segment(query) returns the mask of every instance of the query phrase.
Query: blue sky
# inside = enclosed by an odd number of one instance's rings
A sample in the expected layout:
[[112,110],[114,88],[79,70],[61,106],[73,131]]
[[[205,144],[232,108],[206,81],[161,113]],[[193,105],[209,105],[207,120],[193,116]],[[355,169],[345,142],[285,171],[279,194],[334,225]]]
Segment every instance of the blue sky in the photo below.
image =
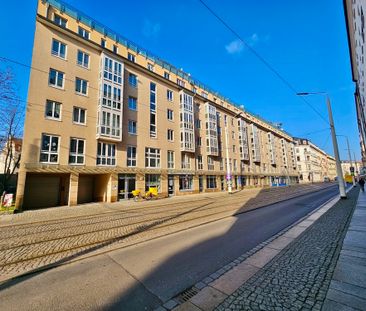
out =
[[[206,10],[198,0],[112,1],[67,0],[67,2],[124,36],[176,66],[184,70],[222,94],[243,105],[249,110],[260,115],[270,121],[283,123],[283,128],[295,136],[308,137],[327,152],[334,154],[328,130],[308,135],[306,134],[325,129],[329,126],[297,97],[221,24]],[[349,57],[342,1],[326,0],[292,1],[294,0],[262,1],[206,0],[206,3],[234,28],[248,43],[289,81],[299,91],[327,91],[331,97],[337,134],[349,135],[351,148],[360,159],[359,143]],[[29,65],[31,60],[35,22],[36,0],[19,0],[17,1],[3,1],[0,13],[0,33],[2,40],[0,47],[0,56],[10,58]],[[29,69],[13,65],[17,80],[20,98],[26,99],[29,75]],[[327,113],[324,98],[320,96],[308,97],[309,102],[327,119]],[[339,148],[342,159],[348,159],[345,140],[339,137]],[[23,11],[19,15],[19,8]]]

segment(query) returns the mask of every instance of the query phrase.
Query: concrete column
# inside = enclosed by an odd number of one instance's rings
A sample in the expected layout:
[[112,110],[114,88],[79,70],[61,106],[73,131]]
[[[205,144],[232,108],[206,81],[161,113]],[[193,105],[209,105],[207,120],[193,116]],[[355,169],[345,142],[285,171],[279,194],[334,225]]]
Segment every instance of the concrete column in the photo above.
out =
[[168,197],[168,175],[166,174],[161,174],[161,180],[160,184],[161,194],[163,197]]
[[179,194],[179,175],[174,175],[174,194],[177,195]]
[[68,206],[73,206],[77,205],[78,197],[78,188],[79,174],[77,173],[71,173],[70,176],[69,187]]
[[24,170],[20,171],[19,171],[18,175],[17,186],[16,199],[15,203],[15,207],[16,209],[21,211],[23,207],[23,203],[25,187],[26,179],[26,171]]
[[116,202],[118,199],[118,174],[116,173],[111,173],[110,176],[107,187],[107,202],[112,203],[112,202]]
[[[195,193],[199,193],[199,176],[197,175],[193,175],[193,192]],[[205,189],[205,184],[204,187]]]
[[143,194],[145,191],[145,175],[143,174],[136,174],[136,184],[135,186],[136,190],[140,190]]

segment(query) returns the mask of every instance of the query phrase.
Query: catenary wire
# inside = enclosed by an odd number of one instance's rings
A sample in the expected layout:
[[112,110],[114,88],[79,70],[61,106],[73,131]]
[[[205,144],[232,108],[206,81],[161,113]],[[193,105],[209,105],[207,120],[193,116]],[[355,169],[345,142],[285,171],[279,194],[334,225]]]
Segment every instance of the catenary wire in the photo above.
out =
[[249,44],[224,20],[212,9],[202,0],[198,0],[214,17],[218,20],[236,37],[258,58],[271,72],[281,80],[283,84],[284,84],[293,92],[295,96],[299,97],[305,103],[324,121],[328,124],[329,123],[327,119],[303,97],[301,96],[297,96],[298,92],[292,84],[280,73],[263,57]]

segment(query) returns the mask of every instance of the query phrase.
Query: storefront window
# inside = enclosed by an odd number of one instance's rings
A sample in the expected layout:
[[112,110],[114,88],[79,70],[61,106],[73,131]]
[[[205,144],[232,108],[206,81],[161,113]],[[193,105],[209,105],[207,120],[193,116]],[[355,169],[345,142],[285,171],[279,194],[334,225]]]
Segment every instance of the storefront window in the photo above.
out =
[[160,175],[156,174],[149,174],[145,175],[145,191],[148,191],[150,187],[158,187],[158,191],[160,192],[160,179],[161,181]]
[[206,180],[207,182],[207,189],[213,189],[217,188],[216,180],[216,176],[209,175]]
[[179,190],[192,190],[193,188],[193,176],[191,175],[180,175],[179,178]]

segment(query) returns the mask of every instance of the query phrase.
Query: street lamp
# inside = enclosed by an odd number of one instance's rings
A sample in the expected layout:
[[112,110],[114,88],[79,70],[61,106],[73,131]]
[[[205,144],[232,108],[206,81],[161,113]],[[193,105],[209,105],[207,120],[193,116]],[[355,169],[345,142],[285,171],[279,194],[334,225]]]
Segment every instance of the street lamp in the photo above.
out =
[[356,186],[354,172],[353,170],[353,174],[351,170],[352,170],[351,168],[352,166],[354,171],[353,163],[352,165],[352,160],[351,156],[349,143],[348,136],[344,135],[336,135],[339,136],[344,137],[346,138],[348,154],[349,155],[350,167],[350,173],[352,177],[353,188],[354,187]]
[[330,100],[328,94],[324,92],[300,92],[302,93],[297,93],[298,96],[319,95],[320,95],[326,96],[326,102],[328,110],[330,128],[331,130],[332,139],[334,152],[336,163],[336,167],[338,179],[339,188],[340,196],[343,199],[347,198],[343,177],[340,159],[339,156],[339,151],[338,146],[332,113]]

